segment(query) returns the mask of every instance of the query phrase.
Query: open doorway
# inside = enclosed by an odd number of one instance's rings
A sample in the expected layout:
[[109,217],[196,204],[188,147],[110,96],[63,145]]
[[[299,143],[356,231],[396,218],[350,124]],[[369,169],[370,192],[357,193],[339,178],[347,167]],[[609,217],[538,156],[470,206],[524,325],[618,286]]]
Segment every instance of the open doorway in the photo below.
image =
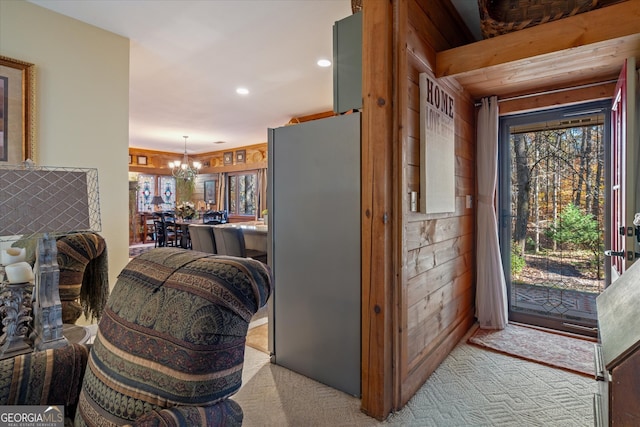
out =
[[607,201],[605,186],[610,127],[610,101],[603,101],[531,113],[503,117],[500,121],[499,219],[500,225],[500,240],[509,301],[509,320],[594,336],[597,328],[596,297],[605,287],[604,237],[607,226],[605,216]]

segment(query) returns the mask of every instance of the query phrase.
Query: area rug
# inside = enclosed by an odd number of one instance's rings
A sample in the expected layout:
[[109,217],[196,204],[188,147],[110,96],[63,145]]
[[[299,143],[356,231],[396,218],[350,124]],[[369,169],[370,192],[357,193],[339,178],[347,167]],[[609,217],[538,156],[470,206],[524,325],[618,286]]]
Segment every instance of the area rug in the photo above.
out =
[[268,322],[263,324],[249,329],[247,334],[246,341],[246,345],[251,347],[262,352],[269,354],[268,345]]
[[591,377],[594,377],[594,341],[564,334],[516,324],[508,324],[504,330],[493,330],[479,329],[468,339],[469,343],[515,357]]

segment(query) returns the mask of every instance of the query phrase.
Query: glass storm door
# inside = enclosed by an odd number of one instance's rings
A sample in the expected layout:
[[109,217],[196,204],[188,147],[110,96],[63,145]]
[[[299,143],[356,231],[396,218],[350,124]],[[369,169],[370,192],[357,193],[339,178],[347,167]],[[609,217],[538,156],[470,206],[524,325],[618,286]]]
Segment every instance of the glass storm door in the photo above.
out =
[[597,322],[595,298],[604,289],[605,181],[605,150],[608,138],[609,102],[598,102],[540,112],[501,117],[500,138],[500,236],[504,270],[508,287],[509,320],[590,335],[594,335]]

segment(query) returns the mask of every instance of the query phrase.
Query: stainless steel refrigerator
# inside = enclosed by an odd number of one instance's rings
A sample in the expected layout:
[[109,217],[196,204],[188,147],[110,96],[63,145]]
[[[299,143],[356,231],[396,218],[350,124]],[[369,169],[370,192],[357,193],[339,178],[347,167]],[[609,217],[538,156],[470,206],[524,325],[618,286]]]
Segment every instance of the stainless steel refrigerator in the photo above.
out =
[[269,130],[268,151],[268,184],[269,260],[274,276],[274,290],[270,300],[269,341],[272,362],[354,396],[360,396],[361,314],[360,171],[360,113],[354,113]]

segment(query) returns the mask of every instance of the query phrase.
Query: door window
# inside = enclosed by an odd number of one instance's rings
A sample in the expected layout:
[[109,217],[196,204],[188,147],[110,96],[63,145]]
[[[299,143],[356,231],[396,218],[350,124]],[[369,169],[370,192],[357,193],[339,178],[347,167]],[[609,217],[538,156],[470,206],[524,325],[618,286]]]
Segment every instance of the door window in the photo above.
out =
[[500,138],[500,229],[503,260],[508,287],[510,320],[577,332],[593,333],[597,323],[595,298],[604,289],[605,181],[605,155],[608,139],[609,105],[601,102],[586,105],[506,117],[501,119]]

